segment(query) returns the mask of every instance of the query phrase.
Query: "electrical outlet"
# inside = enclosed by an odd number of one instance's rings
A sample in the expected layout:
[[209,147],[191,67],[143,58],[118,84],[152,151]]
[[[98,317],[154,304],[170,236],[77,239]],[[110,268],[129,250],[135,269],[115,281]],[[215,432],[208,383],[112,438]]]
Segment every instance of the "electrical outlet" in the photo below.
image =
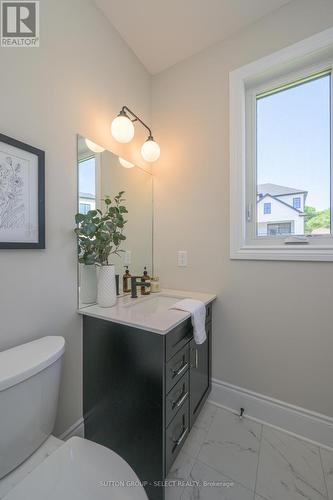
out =
[[179,251],[178,252],[178,266],[181,267],[186,267],[188,262],[188,258],[187,251],[185,250],[181,250]]
[[132,251],[128,250],[124,252],[124,264],[126,265],[130,265],[131,263],[131,252]]

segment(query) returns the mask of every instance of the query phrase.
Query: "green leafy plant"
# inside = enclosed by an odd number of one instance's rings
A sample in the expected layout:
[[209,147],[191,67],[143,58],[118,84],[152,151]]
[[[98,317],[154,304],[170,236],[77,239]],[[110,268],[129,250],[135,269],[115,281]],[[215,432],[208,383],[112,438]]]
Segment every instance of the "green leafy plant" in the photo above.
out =
[[330,229],[330,209],[325,209],[320,211],[316,211],[314,207],[309,206],[305,206],[304,211],[306,213],[305,226],[305,234],[311,234],[313,230],[320,229]]
[[79,262],[87,265],[95,264],[103,266],[109,264],[109,256],[113,254],[118,255],[121,251],[120,247],[126,236],[122,233],[127,222],[124,218],[124,214],[128,213],[126,206],[123,204],[125,200],[123,196],[125,192],[121,190],[113,199],[108,195],[102,200],[105,205],[105,209],[103,213],[100,209],[91,210],[86,214],[76,213],[75,220],[78,227],[74,230],[78,238],[78,258]]

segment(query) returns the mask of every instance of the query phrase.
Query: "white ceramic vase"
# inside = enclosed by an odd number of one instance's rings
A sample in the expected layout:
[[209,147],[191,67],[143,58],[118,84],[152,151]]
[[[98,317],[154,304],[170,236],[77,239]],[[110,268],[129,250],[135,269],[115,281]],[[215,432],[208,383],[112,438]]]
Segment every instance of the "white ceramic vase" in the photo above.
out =
[[91,304],[96,303],[97,297],[97,280],[96,265],[88,265],[80,264],[80,302],[83,304]]
[[117,297],[116,292],[115,269],[115,265],[109,265],[105,266],[99,266],[97,274],[97,302],[99,306],[104,307],[111,307],[116,304]]

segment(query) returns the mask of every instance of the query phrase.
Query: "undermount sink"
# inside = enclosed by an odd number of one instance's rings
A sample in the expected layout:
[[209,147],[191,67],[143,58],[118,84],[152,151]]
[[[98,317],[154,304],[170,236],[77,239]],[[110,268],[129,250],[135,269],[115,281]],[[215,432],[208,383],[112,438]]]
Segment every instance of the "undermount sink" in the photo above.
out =
[[[133,312],[147,314],[153,314],[163,312],[167,310],[172,306],[181,300],[186,297],[177,297],[165,295],[159,295],[154,297],[147,297],[139,299],[139,301],[128,305],[127,307],[130,307]],[[138,299],[133,299],[134,301]]]

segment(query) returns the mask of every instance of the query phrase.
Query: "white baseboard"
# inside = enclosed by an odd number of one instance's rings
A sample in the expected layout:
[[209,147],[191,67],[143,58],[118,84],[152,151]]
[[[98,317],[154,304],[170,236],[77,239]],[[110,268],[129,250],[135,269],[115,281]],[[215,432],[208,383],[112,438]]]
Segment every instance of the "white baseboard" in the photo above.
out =
[[76,436],[84,438],[84,421],[82,417],[77,421],[59,436],[59,439],[65,441],[74,436]]
[[325,448],[333,449],[333,418],[262,395],[233,385],[216,379],[212,379],[212,391],[209,397],[210,401],[215,404],[233,412],[239,412],[241,407],[245,409],[244,415],[251,419],[282,430],[290,434],[301,438]]

